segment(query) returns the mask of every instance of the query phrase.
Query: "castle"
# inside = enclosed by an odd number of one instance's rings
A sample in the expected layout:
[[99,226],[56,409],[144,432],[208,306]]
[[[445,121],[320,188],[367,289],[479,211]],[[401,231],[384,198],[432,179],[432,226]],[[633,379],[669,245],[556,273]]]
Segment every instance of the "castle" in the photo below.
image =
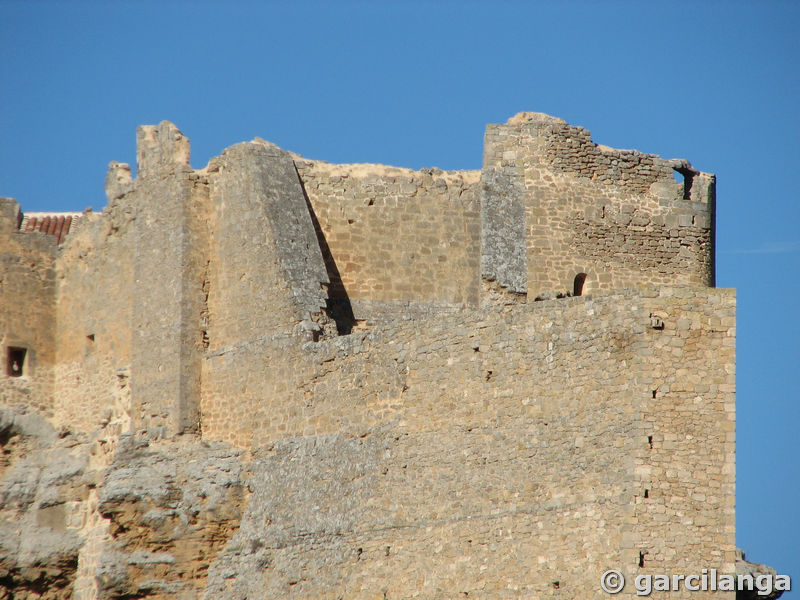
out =
[[[49,598],[601,598],[600,575],[610,568],[626,573],[733,572],[735,545],[735,294],[714,286],[715,179],[686,162],[596,145],[587,130],[539,113],[520,113],[506,123],[487,126],[481,171],[412,170],[378,165],[337,165],[306,159],[259,139],[230,147],[201,170],[190,168],[188,139],[170,122],[138,129],[137,178],[127,164],[111,163],[106,180],[107,206],[102,213],[24,215],[14,200],[0,199],[0,403],[15,415],[7,429],[40,455],[43,473],[58,446],[82,465],[53,479],[56,493],[30,482],[29,502],[0,508],[19,519],[17,554],[23,556],[26,536],[58,536],[63,577],[49,576]],[[4,567],[0,542],[0,580],[34,592],[44,576],[21,563]]]

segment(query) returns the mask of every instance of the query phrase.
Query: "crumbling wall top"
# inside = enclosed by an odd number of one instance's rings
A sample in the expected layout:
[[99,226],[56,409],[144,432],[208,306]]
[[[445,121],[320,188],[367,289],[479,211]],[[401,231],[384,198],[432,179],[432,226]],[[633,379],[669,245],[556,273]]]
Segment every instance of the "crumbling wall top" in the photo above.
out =
[[546,123],[567,125],[566,121],[557,117],[552,116],[545,113],[533,112],[520,112],[508,119],[507,124],[510,125],[517,125],[525,123]]
[[190,142],[175,125],[167,121],[163,121],[157,126],[140,126],[137,130],[137,164],[139,177],[155,176],[169,172],[177,168],[189,168],[190,150]]
[[0,232],[5,233],[11,233],[19,228],[22,219],[22,215],[19,204],[12,198],[0,197]]

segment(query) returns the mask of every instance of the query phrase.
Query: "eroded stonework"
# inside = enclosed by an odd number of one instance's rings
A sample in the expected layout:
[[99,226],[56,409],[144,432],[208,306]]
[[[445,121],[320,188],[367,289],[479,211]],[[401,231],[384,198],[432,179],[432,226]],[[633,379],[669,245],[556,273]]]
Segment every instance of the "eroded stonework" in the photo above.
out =
[[0,378],[0,529],[0,598],[154,599],[337,598],[602,598],[599,577],[607,568],[635,574],[735,571],[735,294],[714,287],[714,176],[696,170],[687,162],[595,145],[586,130],[545,115],[522,112],[504,125],[488,125],[481,171],[412,170],[378,165],[334,165],[302,158],[259,139],[230,147],[201,170],[190,168],[188,139],[170,122],[138,129],[137,179],[126,164],[110,163],[105,210],[72,217],[68,235],[26,230],[16,202],[0,201],[0,322],[3,368]]

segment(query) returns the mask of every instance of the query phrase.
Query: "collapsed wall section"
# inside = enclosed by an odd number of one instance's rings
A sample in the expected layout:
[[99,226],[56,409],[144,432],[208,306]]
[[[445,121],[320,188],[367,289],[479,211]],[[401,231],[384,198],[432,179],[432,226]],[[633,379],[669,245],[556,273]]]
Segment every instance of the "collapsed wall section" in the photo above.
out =
[[55,275],[56,239],[44,233],[36,232],[24,233],[18,230],[22,217],[19,205],[11,198],[0,198],[0,400],[4,405],[32,407],[49,416],[53,415],[53,381],[55,322],[55,298],[56,280]]
[[[453,596],[462,592],[474,596],[592,597],[603,570],[620,567],[629,577],[658,567],[730,569],[733,559],[733,296],[729,291],[680,287],[517,305],[506,311],[469,311],[301,345],[290,339],[253,344],[234,353],[207,357],[208,381],[224,363],[225,406],[203,406],[204,437],[255,449],[253,495],[239,531],[210,572],[209,592],[220,598],[248,596],[305,597],[335,593],[349,597]],[[699,465],[715,465],[700,477]]]
[[[668,160],[631,150],[616,150],[594,144],[587,130],[569,125],[559,119],[536,113],[521,113],[505,124],[487,126],[482,179],[483,240],[483,276],[513,291],[526,291],[534,297],[543,292],[570,293],[577,291],[577,276],[588,291],[618,289],[640,285],[714,285],[713,229],[714,225],[714,176],[694,170],[686,160]],[[683,183],[675,183],[674,173],[683,178]],[[525,254],[520,253],[524,241]]]
[[331,280],[330,297],[335,300],[349,300],[356,320],[391,314],[399,316],[432,308],[476,306],[479,298],[480,214],[478,188],[478,172],[465,171],[449,172],[433,169],[419,171],[379,165],[335,165],[296,157],[297,170],[320,229],[321,243]]

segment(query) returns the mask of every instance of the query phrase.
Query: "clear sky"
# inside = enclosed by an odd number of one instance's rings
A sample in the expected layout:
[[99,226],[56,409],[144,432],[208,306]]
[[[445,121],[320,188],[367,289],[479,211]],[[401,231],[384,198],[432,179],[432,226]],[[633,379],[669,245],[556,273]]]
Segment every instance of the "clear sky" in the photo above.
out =
[[332,2],[328,3],[0,2],[0,195],[15,197],[26,211],[101,209],[106,203],[102,184],[109,160],[135,163],[135,126],[171,120],[192,140],[192,165],[200,168],[227,146],[259,136],[308,157],[333,162],[377,162],[409,167],[480,168],[485,124],[503,122],[520,110],[546,112],[591,130],[596,143],[689,159],[697,169],[717,173],[717,285],[738,288],[737,540],[750,557],[800,579],[800,450],[800,394],[793,375],[800,373],[800,290],[798,264],[800,257],[800,2]]

